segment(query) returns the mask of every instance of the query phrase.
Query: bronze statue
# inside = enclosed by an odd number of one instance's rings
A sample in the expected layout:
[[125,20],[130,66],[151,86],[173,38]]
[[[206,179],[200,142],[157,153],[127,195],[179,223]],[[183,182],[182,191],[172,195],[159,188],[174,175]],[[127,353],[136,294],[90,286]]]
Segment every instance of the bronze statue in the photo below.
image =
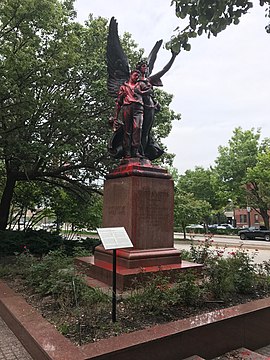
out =
[[143,97],[152,91],[151,87],[147,86],[142,82],[138,81],[141,75],[138,70],[131,71],[131,73],[128,81],[121,85],[118,94],[116,105],[116,112],[113,124],[113,127],[116,132],[118,125],[118,117],[121,107],[123,110],[123,140],[122,145],[125,158],[136,157],[142,157],[141,148],[142,128],[144,112],[144,106]]
[[[159,111],[160,107],[154,96],[153,86],[162,86],[161,77],[169,70],[173,63],[177,54],[173,52],[169,63],[160,71],[154,75],[150,75],[153,69],[157,54],[162,44],[162,40],[157,41],[150,54],[147,60],[139,62],[136,67],[137,71],[130,74],[128,60],[121,46],[118,34],[118,27],[115,18],[112,18],[110,22],[107,46],[108,91],[110,95],[116,99],[116,109],[115,116],[111,121],[114,132],[108,146],[110,154],[116,158],[126,157],[124,158],[135,157],[146,158],[153,160],[161,156],[164,152],[154,140],[151,131],[154,121],[155,112]],[[122,122],[118,117],[121,108],[122,110]]]

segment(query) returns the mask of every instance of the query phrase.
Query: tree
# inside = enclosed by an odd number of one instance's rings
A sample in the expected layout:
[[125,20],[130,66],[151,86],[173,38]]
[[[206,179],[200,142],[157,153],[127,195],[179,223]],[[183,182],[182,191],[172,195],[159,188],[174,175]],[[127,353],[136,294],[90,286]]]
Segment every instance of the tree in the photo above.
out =
[[84,228],[94,229],[101,226],[102,218],[102,196],[98,194],[91,194],[86,198],[82,198],[69,193],[62,189],[54,189],[54,196],[50,198],[50,206],[56,218],[56,222],[58,227],[64,223],[72,224],[71,234],[73,235],[75,230],[79,229]]
[[259,189],[259,184],[256,179],[256,173],[251,171],[253,168],[258,169],[258,167],[265,151],[268,146],[268,141],[266,140],[260,144],[260,131],[255,132],[254,129],[244,131],[240,128],[236,128],[233,133],[232,137],[229,141],[229,146],[223,146],[219,147],[219,155],[216,162],[215,172],[221,188],[224,194],[227,194],[227,199],[231,199],[236,206],[243,207],[250,206],[258,211],[264,219],[265,225],[268,229],[269,225],[268,206]]
[[[229,26],[233,24],[235,25],[239,24],[241,16],[245,15],[253,6],[254,2],[246,0],[191,0],[172,0],[171,4],[175,6],[175,13],[178,18],[183,19],[187,18],[188,22],[184,29],[178,29],[178,34],[172,38],[171,42],[167,44],[168,49],[170,47],[178,51],[182,48],[185,50],[189,51],[191,47],[189,40],[205,33],[210,37],[211,35],[216,36],[220,32],[224,30]],[[262,0],[257,0],[261,7],[265,6],[266,16],[270,17],[270,1]],[[265,28],[268,33],[270,33],[270,23]]]
[[[101,18],[95,19],[91,16],[86,24],[82,25],[74,21],[75,17],[72,0],[26,0],[22,2],[18,0],[3,0],[0,4],[0,77],[1,81],[0,96],[0,160],[4,167],[1,171],[4,181],[0,205],[0,230],[4,230],[7,224],[13,194],[18,182],[44,182],[53,186],[60,186],[77,194],[82,191],[99,191],[96,185],[96,180],[105,174],[112,161],[107,154],[106,146],[110,133],[108,119],[114,107],[113,100],[108,97],[106,84],[107,78],[105,55],[107,32],[107,20]],[[142,52],[137,51],[129,36],[124,36],[123,44],[136,60]],[[166,118],[170,121],[175,115],[171,114]],[[167,136],[165,128],[163,135]]]
[[14,190],[13,197],[9,219],[8,223],[9,229],[13,229],[16,225],[19,231],[20,229],[26,230],[33,227],[40,222],[43,218],[48,217],[52,217],[53,213],[49,206],[49,197],[52,193],[49,185],[42,183],[37,183],[29,181],[30,182],[19,182]]
[[107,139],[108,132],[105,119],[108,115],[106,99],[103,83],[105,79],[106,66],[96,66],[102,50],[101,46],[106,40],[106,20],[99,19],[84,27],[72,21],[74,14],[71,1],[43,0],[38,2],[30,0],[24,2],[7,0],[1,4],[0,33],[0,75],[1,79],[0,102],[0,122],[1,126],[0,155],[5,163],[6,181],[0,204],[0,229],[5,229],[7,221],[13,192],[18,181],[40,181],[74,188],[76,178],[83,183],[86,177],[91,182],[97,177],[106,163],[106,156],[103,145]]
[[205,221],[205,217],[209,217],[211,210],[211,205],[207,201],[201,200],[196,199],[194,195],[190,193],[185,192],[178,189],[175,193],[174,204],[174,227],[181,227],[184,233],[184,239],[186,239],[186,226],[192,223],[197,223],[203,221]]
[[[217,179],[215,173],[212,169],[205,169],[202,167],[196,167],[195,170],[187,170],[184,175],[180,175],[177,183],[177,188],[181,191],[193,194],[194,198],[198,200],[205,201],[211,205],[212,212],[220,219],[221,216],[224,211],[224,207],[227,203],[227,199],[224,199],[224,195],[218,184]],[[209,225],[210,217],[208,212],[203,219],[207,227],[208,223]]]
[[257,203],[257,199],[260,199],[262,204],[261,207],[265,208],[270,209],[270,145],[268,141],[262,145],[261,153],[258,154],[257,162],[255,167],[247,169],[247,180],[249,192],[249,202],[252,204]]
[[194,170],[187,170],[184,175],[179,176],[177,187],[181,190],[186,192],[193,193],[195,197],[199,200],[204,200],[210,203],[214,209],[217,207],[217,199],[214,188],[212,182],[212,171],[209,169],[205,169],[202,167],[197,166]]

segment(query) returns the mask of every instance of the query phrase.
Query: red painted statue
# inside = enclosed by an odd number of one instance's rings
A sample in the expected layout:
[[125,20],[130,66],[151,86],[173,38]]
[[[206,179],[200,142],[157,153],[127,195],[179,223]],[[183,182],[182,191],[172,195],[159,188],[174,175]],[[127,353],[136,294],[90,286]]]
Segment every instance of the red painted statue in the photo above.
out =
[[[118,29],[116,20],[113,17],[110,22],[107,46],[108,91],[110,95],[116,99],[116,108],[115,115],[111,122],[113,126],[114,134],[110,140],[108,148],[111,155],[116,158],[128,158],[132,157],[145,158],[153,160],[161,156],[164,152],[160,146],[155,142],[151,132],[154,122],[155,112],[159,111],[160,107],[154,96],[153,86],[162,86],[161,78],[171,67],[177,54],[173,52],[169,63],[160,71],[154,75],[151,75],[157,55],[163,40],[157,41],[147,60],[143,60],[137,64],[136,69],[130,73],[128,60],[121,46],[118,34]],[[118,119],[121,111],[122,118]]]

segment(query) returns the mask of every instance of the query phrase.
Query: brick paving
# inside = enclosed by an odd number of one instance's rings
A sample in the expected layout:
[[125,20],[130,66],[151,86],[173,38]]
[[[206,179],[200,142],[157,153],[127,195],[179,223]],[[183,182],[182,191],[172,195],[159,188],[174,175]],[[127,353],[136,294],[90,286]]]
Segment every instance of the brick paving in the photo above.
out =
[[269,344],[268,346],[266,346],[260,349],[259,349],[255,351],[262,355],[267,356],[268,356],[270,360],[270,346]]
[[24,348],[21,343],[17,338],[7,326],[0,316],[0,360],[34,360],[28,353]]

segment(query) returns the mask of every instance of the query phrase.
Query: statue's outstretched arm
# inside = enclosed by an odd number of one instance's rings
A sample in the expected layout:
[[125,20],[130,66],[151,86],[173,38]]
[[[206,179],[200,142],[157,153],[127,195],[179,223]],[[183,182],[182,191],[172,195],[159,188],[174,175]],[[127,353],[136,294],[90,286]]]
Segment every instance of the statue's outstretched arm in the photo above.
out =
[[152,85],[157,86],[163,86],[161,79],[161,78],[171,67],[175,59],[178,54],[178,53],[172,51],[172,55],[170,60],[165,66],[162,70],[155,74],[149,77],[149,81],[150,81]]

